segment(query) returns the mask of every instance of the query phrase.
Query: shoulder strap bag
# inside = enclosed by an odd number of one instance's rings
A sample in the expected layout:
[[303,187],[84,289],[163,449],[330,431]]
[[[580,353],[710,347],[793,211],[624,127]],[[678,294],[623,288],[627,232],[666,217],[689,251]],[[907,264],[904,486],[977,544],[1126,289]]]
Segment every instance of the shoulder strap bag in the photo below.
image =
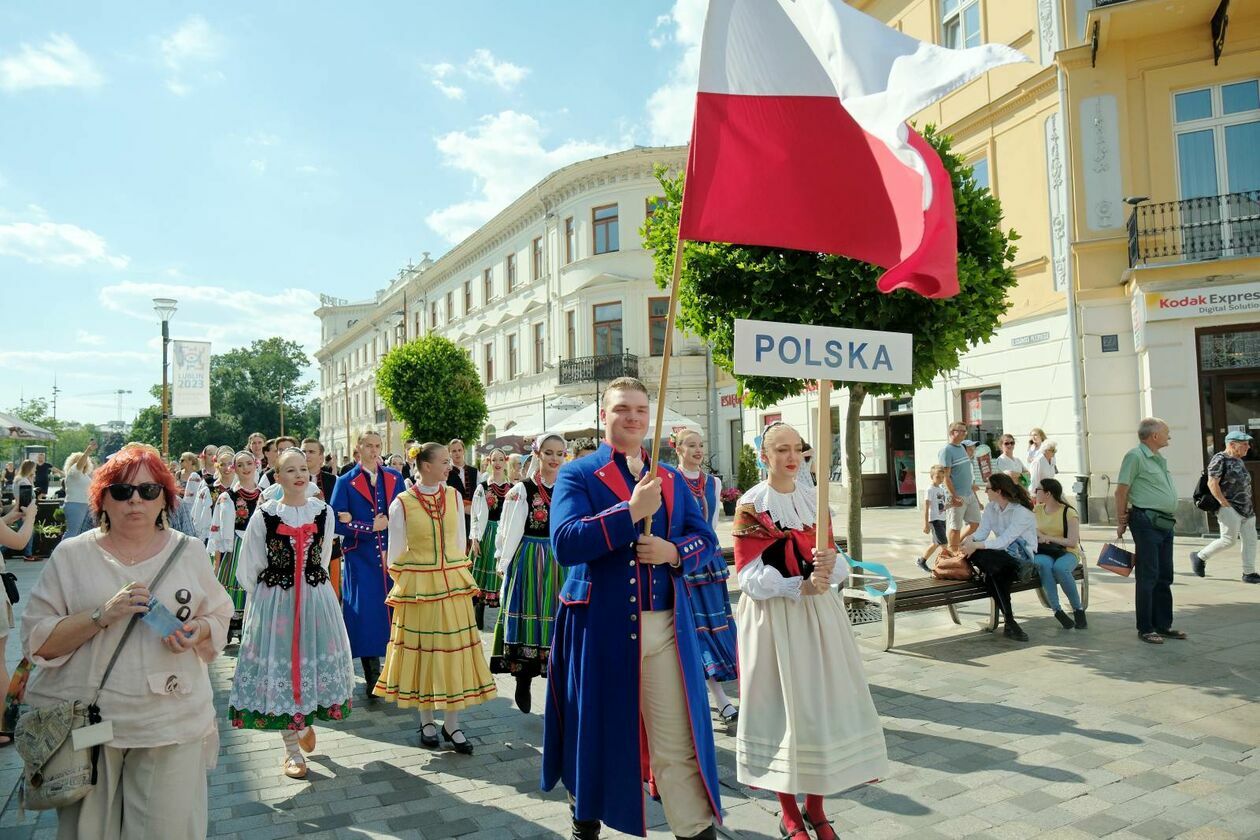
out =
[[[133,614],[104,671],[95,696],[90,703],[71,701],[29,711],[20,718],[15,729],[15,744],[24,764],[20,788],[22,807],[32,810],[46,810],[66,807],[86,797],[96,782],[100,746],[79,750],[73,748],[72,730],[102,722],[97,702],[113,668],[142,614]],[[152,594],[192,538],[180,536],[177,544],[148,588]]]

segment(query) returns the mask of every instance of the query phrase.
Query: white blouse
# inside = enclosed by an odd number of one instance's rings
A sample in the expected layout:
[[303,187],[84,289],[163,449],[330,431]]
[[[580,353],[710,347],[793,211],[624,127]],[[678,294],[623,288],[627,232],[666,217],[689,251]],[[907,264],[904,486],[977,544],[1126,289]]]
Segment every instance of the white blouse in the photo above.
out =
[[[236,534],[235,527],[235,506],[227,492],[222,492],[214,506],[211,521],[207,546],[208,551],[226,553],[232,551]],[[264,499],[260,496],[259,503]],[[234,489],[240,489],[238,484]]]
[[[720,493],[722,489],[720,480],[715,476],[709,475],[706,484],[714,485],[714,495],[715,503],[712,510],[708,511],[709,515],[709,524],[712,529],[716,530],[718,521],[718,512],[721,505]],[[701,474],[700,470],[690,471],[685,469],[679,468],[679,472],[685,477],[694,482]]]
[[[387,561],[390,565],[408,550],[407,539],[406,516],[403,507],[403,494],[399,494],[391,503],[388,514],[388,540]],[[444,483],[439,485],[417,485],[420,493],[434,497],[438,492],[446,492],[449,486]],[[458,543],[461,547],[467,544],[467,537],[464,524],[464,516],[456,517],[458,521]],[[458,504],[461,498],[456,490],[454,497]]]
[[[739,501],[740,505],[752,505],[758,513],[766,513],[785,530],[802,530],[815,524],[817,519],[817,499],[814,487],[806,488],[798,482],[792,493],[782,493],[770,487],[766,480],[747,491]],[[739,570],[737,577],[741,593],[755,600],[764,600],[775,597],[786,597],[796,601],[801,597],[802,576],[785,577],[776,569],[765,565],[759,556]],[[832,576],[833,585],[842,585],[847,577],[847,568],[838,560]]]
[[[518,481],[506,495],[497,533],[495,547],[496,569],[500,575],[505,574],[523,539],[529,511],[528,495],[523,483]],[[550,490],[554,487],[543,482],[540,476],[533,480]]]
[[998,502],[993,502],[985,506],[978,529],[968,541],[981,542],[984,548],[1002,550],[1022,536],[1030,553],[1035,553],[1038,541],[1035,513],[1013,501],[1006,504],[1004,509],[1000,507]]
[[[472,541],[480,541],[485,533],[489,517],[489,508],[485,498],[488,491],[487,485],[491,480],[490,474],[485,474],[477,486],[472,503],[471,537]],[[495,482],[499,486],[509,482]]]
[[[291,527],[298,527],[314,522],[320,511],[326,508],[325,502],[309,498],[301,506],[290,506],[279,500],[261,501],[250,519],[242,542],[241,555],[237,562],[236,574],[238,583],[248,593],[252,593],[258,583],[259,574],[268,566],[266,539],[266,523],[260,512],[279,516],[282,522]],[[334,542],[332,538],[335,525],[335,512],[329,508],[325,520],[325,529],[320,561],[325,571],[329,568]]]

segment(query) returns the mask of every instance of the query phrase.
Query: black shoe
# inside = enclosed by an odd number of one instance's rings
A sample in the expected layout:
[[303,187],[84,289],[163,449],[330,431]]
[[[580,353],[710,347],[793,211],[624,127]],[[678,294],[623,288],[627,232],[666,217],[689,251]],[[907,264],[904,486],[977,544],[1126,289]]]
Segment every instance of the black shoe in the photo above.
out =
[[478,601],[475,607],[475,618],[477,626],[479,630],[484,630],[485,603],[479,600]]
[[465,736],[463,741],[457,742],[454,739],[454,734],[463,734],[462,729],[456,729],[454,733],[448,732],[443,724],[442,731],[442,736],[453,748],[456,752],[466,755],[472,755],[474,751],[473,745]]
[[688,837],[684,837],[680,835],[674,835],[679,840],[716,840],[717,836],[715,826],[711,825],[709,827],[697,834]]
[[1087,629],[1088,626],[1086,618],[1086,614],[1083,609],[1074,610],[1074,623],[1075,629]]
[[789,832],[785,825],[784,821],[781,819],[779,824],[780,840],[798,840],[798,838],[804,838],[804,840],[808,840],[808,833],[804,827],[798,828]]
[[1053,612],[1054,616],[1065,629],[1071,629],[1075,626],[1073,620],[1066,615],[1062,610],[1057,610]]
[[377,682],[380,676],[380,671],[379,658],[373,657],[364,657],[362,661],[365,683],[365,693],[366,699],[370,702],[377,700],[374,690]]
[[[437,725],[433,723],[427,723],[422,726],[419,731],[420,735],[420,745],[426,748],[433,749],[439,748],[440,744]],[[431,735],[425,734],[431,727],[433,734]]]
[[1009,638],[1022,642],[1030,641],[1028,635],[1021,629],[1019,625],[1014,622],[1007,622],[1004,631],[1004,635]]
[[721,720],[725,725],[729,726],[737,722],[739,713],[738,709],[732,704],[727,702],[719,712],[719,716]]
[[571,836],[572,840],[600,840],[601,824],[599,820],[579,820],[575,818],[572,821],[572,832]]
[[524,676],[516,676],[516,689],[514,695],[514,699],[518,708],[522,713],[529,714],[532,708],[531,686],[532,678]]
[[1242,581],[1246,583],[1255,584],[1260,584],[1260,573],[1251,572],[1242,576]]
[[1200,558],[1199,552],[1192,552],[1190,558],[1194,574],[1199,577],[1205,577],[1206,571],[1206,561]]
[[927,563],[926,559],[922,557],[918,557],[916,560],[916,564],[920,570],[921,570],[925,573],[931,573]]

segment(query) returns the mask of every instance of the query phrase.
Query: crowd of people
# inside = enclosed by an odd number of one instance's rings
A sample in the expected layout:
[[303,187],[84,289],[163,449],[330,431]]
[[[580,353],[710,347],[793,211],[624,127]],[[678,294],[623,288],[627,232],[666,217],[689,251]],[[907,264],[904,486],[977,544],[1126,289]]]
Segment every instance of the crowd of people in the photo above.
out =
[[[30,594],[22,625],[23,653],[31,667],[20,733],[46,727],[67,704],[90,704],[91,759],[96,781],[42,800],[33,796],[31,767],[24,777],[24,799],[59,809],[59,837],[204,837],[207,830],[206,772],[217,761],[219,718],[233,728],[277,733],[277,773],[303,779],[318,727],[335,726],[355,711],[358,659],[364,701],[417,709],[419,746],[470,755],[476,748],[461,726],[461,713],[497,696],[495,674],[513,677],[515,706],[531,714],[534,680],[547,680],[541,787],[566,786],[576,839],[597,838],[603,825],[643,836],[645,795],[660,798],[675,836],[712,839],[721,816],[713,726],[734,729],[739,781],[778,794],[785,838],[834,837],[821,797],[886,776],[884,740],[843,605],[833,590],[846,576],[829,533],[819,540],[805,444],[792,428],[776,423],[763,434],[761,458],[767,478],[739,499],[735,530],[736,570],[745,597],[732,609],[727,567],[715,534],[721,481],[704,471],[705,441],[690,429],[672,439],[679,466],[653,465],[643,442],[649,427],[647,389],[636,379],[619,379],[603,396],[604,441],[594,451],[571,451],[563,436],[544,432],[524,455],[493,449],[474,467],[462,441],[407,443],[405,453],[386,454],[374,430],[359,435],[352,464],[338,473],[319,440],[251,435],[243,448],[212,444],[168,463],[149,445],[130,444],[98,466],[84,453],[60,471],[81,531],[58,544]],[[215,710],[207,665],[226,651],[236,662],[226,709]],[[0,534],[11,548],[28,544],[35,505],[14,508]],[[488,652],[481,643],[488,609],[496,609]],[[745,686],[739,708],[726,691],[738,679]]]

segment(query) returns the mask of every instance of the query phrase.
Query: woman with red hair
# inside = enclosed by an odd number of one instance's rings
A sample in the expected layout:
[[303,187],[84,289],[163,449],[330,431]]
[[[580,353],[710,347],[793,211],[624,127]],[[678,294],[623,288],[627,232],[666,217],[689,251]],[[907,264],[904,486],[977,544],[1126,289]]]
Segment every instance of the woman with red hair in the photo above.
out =
[[[35,710],[96,697],[102,719],[112,724],[112,737],[101,746],[97,761],[97,782],[83,799],[58,810],[59,837],[158,837],[205,838],[207,830],[207,771],[217,760],[218,734],[207,665],[223,647],[233,604],[217,580],[198,541],[171,530],[166,523],[179,498],[175,479],[153,447],[131,443],[96,470],[89,491],[89,503],[101,526],[58,544],[32,591],[22,624],[24,655],[36,665],[25,700]],[[170,613],[179,627],[161,637],[148,621],[126,633],[134,618],[151,612]],[[106,663],[117,656],[106,680]]]

